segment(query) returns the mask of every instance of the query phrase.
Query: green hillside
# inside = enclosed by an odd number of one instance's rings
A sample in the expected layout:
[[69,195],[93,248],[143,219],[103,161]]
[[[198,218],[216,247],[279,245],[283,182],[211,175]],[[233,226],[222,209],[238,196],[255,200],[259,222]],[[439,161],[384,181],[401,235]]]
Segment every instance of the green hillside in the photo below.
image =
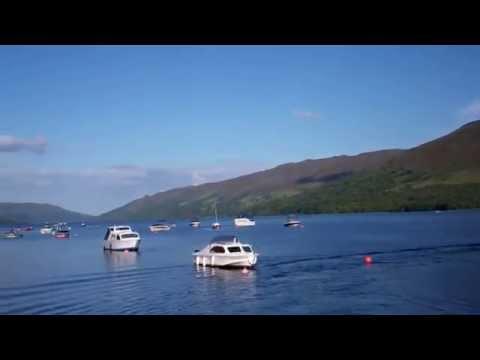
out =
[[220,214],[232,216],[244,213],[253,215],[298,212],[309,213],[328,212],[383,211],[400,211],[436,209],[480,208],[480,120],[470,123],[443,137],[407,150],[384,150],[351,156],[337,156],[325,159],[307,160],[297,163],[286,164],[267,170],[220,182],[175,189],[144,197],[102,215],[102,219],[117,220],[135,220],[165,217],[186,218],[194,216],[212,216],[215,201]]

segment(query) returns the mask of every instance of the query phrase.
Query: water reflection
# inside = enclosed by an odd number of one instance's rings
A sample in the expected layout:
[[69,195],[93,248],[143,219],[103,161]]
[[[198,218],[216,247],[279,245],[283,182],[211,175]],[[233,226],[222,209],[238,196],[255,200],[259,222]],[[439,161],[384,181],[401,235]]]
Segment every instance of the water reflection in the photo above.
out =
[[231,313],[241,313],[254,312],[255,302],[257,295],[257,278],[258,274],[257,270],[250,270],[246,271],[231,269],[226,269],[198,266],[194,266],[193,272],[196,279],[191,298],[198,306],[199,313],[214,313],[218,314]]
[[205,277],[209,278],[213,277],[219,280],[229,282],[251,282],[255,280],[256,276],[256,270],[251,269],[247,270],[237,269],[225,269],[214,267],[203,266],[197,265],[195,268],[197,278]]
[[132,251],[125,252],[121,251],[104,251],[104,256],[108,270],[115,270],[123,268],[137,267],[139,256],[140,256],[138,252]]

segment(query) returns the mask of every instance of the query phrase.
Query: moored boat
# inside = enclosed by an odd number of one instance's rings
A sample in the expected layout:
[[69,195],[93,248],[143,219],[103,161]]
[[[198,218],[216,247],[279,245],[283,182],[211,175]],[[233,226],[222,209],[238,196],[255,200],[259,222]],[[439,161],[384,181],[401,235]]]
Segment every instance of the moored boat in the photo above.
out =
[[190,223],[190,226],[195,228],[200,227],[200,222],[198,218],[193,218]]
[[70,237],[70,232],[71,228],[65,223],[60,223],[56,225],[55,225],[54,229],[52,232],[53,236],[58,239],[66,239]]
[[152,232],[168,231],[171,230],[172,226],[172,225],[168,223],[164,220],[160,220],[160,221],[154,224],[149,226],[149,230]]
[[241,216],[234,219],[234,225],[238,227],[253,226],[255,226],[256,222],[252,219],[244,216]]
[[130,226],[124,225],[119,226],[115,225],[113,226],[109,226],[106,233],[104,237],[104,245],[103,243],[104,250],[121,251],[138,251],[141,240],[140,234],[138,232],[134,232]]
[[303,227],[303,225],[301,221],[294,215],[290,215],[287,218],[287,220],[284,224],[285,227],[289,227],[293,228],[298,227]]
[[53,225],[47,223],[45,224],[44,224],[40,230],[40,233],[43,235],[47,235],[52,234],[52,233],[54,229]]
[[211,224],[212,229],[216,230],[221,228],[221,225],[218,220],[217,207],[215,202],[214,210],[215,212],[215,222]]
[[0,238],[9,239],[13,239],[22,238],[23,236],[24,235],[13,230],[9,230],[11,231],[5,232],[0,234]]

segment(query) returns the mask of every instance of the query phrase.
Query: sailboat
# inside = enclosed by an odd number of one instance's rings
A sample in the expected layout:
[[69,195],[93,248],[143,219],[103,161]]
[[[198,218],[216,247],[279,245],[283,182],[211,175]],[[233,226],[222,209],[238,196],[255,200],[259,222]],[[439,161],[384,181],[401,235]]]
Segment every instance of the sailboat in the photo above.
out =
[[218,222],[217,207],[215,202],[215,209],[214,207],[215,213],[215,222],[211,224],[212,229],[216,229],[215,230],[220,228],[221,226],[222,225]]

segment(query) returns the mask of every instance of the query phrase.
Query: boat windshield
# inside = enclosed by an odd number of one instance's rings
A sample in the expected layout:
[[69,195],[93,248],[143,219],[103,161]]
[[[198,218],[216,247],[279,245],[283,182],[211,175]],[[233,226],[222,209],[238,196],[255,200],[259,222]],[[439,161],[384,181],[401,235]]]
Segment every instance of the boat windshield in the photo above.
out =
[[236,246],[232,247],[228,247],[228,251],[231,253],[241,252],[241,251],[240,247]]
[[212,253],[225,253],[225,251],[224,247],[220,246],[215,246],[210,249],[211,254]]
[[248,246],[243,246],[242,248],[244,252],[246,252],[251,253],[252,251],[250,247]]
[[137,234],[132,233],[130,234],[124,234],[120,237],[123,239],[133,238],[137,238],[138,237]]
[[118,231],[128,231],[131,229],[128,227],[119,227],[115,229]]

